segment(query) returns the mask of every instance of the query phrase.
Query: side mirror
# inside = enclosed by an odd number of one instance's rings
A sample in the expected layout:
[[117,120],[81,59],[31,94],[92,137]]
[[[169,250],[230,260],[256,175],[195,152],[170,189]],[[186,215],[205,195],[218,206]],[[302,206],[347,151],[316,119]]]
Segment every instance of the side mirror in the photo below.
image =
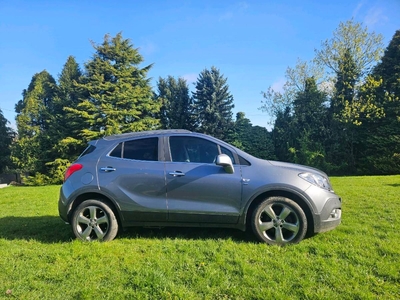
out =
[[219,156],[218,154],[216,161],[216,165],[218,165],[224,168],[225,172],[229,174],[233,174],[234,172],[234,168],[231,160],[229,156],[225,154],[220,154]]

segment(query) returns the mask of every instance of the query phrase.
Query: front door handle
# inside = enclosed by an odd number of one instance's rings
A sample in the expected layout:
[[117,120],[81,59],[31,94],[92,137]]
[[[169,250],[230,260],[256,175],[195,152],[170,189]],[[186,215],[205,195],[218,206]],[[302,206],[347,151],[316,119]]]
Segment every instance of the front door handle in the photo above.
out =
[[176,171],[174,172],[170,172],[169,175],[176,177],[186,176],[184,175],[186,174],[180,171]]
[[104,172],[109,172],[116,171],[116,169],[112,167],[108,166],[106,167],[101,167],[100,170]]

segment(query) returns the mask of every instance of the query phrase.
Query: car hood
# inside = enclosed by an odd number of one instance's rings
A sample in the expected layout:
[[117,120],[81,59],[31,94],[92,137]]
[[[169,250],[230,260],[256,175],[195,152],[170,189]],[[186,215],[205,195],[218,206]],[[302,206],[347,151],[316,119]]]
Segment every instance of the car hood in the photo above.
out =
[[285,168],[298,171],[301,172],[308,172],[317,173],[324,176],[324,177],[328,177],[327,174],[322,171],[318,169],[302,165],[291,163],[284,162],[278,161],[272,161],[268,160],[268,163],[272,165],[273,166],[278,167]]

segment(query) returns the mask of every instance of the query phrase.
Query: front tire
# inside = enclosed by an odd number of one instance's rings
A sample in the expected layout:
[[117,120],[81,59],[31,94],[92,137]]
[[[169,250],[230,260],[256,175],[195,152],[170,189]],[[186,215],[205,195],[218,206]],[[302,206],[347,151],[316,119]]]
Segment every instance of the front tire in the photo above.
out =
[[84,241],[110,241],[114,239],[118,232],[118,223],[114,213],[110,206],[99,200],[86,200],[79,205],[74,211],[72,217],[72,222],[71,222],[73,231],[76,237]]
[[283,197],[270,197],[260,203],[254,211],[251,220],[253,232],[259,240],[272,245],[280,245],[282,246],[291,243],[298,243],[303,239],[307,231],[307,219],[305,213],[297,203],[290,199]]

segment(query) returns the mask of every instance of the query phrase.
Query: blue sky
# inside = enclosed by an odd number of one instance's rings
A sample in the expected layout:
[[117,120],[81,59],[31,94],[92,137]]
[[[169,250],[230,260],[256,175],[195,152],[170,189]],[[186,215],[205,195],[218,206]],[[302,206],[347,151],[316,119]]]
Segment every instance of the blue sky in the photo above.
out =
[[400,29],[400,0],[366,0],[306,1],[253,0],[243,1],[211,0],[193,1],[177,0],[173,1],[139,0],[123,1],[45,0],[0,0],[0,106],[5,117],[15,126],[14,104],[22,98],[21,93],[29,84],[33,75],[45,69],[57,79],[69,55],[73,55],[81,66],[92,57],[94,50],[90,42],[101,43],[105,34],[115,35],[121,31],[124,38],[129,38],[145,59],[144,65],[155,64],[149,73],[154,87],[158,78],[170,75],[187,79],[191,89],[201,70],[215,65],[228,80],[230,91],[234,98],[235,107],[234,112],[243,111],[253,124],[269,128],[267,114],[258,110],[263,99],[261,93],[271,86],[278,88],[283,85],[285,69],[289,66],[293,67],[298,59],[309,60],[314,57],[314,49],[319,48],[322,41],[330,38],[340,23],[353,18],[367,26],[369,30],[383,35],[386,48],[396,30]]

